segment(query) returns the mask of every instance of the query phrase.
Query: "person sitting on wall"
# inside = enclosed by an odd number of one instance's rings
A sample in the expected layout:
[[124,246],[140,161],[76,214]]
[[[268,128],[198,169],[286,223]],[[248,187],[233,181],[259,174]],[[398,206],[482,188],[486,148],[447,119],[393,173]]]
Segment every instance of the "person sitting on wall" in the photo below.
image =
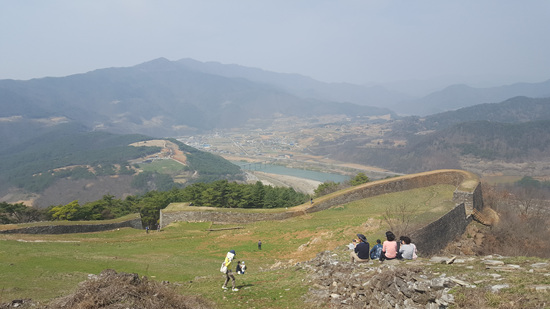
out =
[[397,243],[395,240],[395,236],[392,231],[387,231],[386,234],[386,238],[387,240],[383,242],[382,247],[382,254],[381,254],[379,259],[381,262],[385,260],[391,260],[396,259],[398,250]]
[[369,261],[370,244],[367,242],[367,238],[362,234],[357,234],[358,240],[355,242],[357,243],[353,251],[350,252],[351,259],[351,263],[355,262],[365,262]]
[[411,239],[407,236],[401,236],[400,239],[401,241],[401,245],[399,249],[398,256],[397,254],[398,259],[404,259],[409,260],[416,259],[417,255],[416,254],[417,250],[415,245],[411,243]]

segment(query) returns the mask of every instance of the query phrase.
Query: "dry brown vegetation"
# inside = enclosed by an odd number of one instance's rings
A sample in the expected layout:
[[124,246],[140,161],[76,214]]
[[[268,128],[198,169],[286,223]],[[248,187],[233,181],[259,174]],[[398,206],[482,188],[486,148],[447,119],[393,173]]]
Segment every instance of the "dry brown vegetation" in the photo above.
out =
[[129,308],[140,309],[208,309],[216,307],[213,304],[198,296],[185,296],[180,294],[167,283],[161,283],[141,277],[137,274],[119,273],[113,270],[109,269],[96,276],[92,277],[81,283],[74,293],[54,300],[47,305],[43,305],[30,301],[20,300],[16,300],[0,306],[0,308],[9,308],[13,307],[24,308],[61,309],[65,308],[69,309],[94,309],[98,308],[115,309]]
[[546,258],[550,258],[550,231],[549,227],[550,221],[550,209],[548,206],[548,201],[544,199],[544,192],[532,190],[503,188],[493,187],[484,184],[483,189],[484,201],[485,205],[490,207],[498,212],[501,221],[487,232],[481,248],[479,254],[491,254],[495,253],[508,256],[534,256]]
[[383,217],[384,220],[388,226],[389,230],[393,231],[397,235],[410,235],[411,232],[418,228],[419,228],[418,224],[414,224],[414,220],[419,211],[420,205],[412,205],[405,203],[398,203],[396,204],[388,205],[385,210]]

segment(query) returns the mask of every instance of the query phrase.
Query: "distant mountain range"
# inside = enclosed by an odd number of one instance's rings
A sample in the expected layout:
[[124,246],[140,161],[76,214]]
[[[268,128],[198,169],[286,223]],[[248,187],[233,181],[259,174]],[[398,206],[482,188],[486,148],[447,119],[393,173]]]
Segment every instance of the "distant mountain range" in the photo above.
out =
[[488,103],[475,105],[441,113],[433,114],[422,118],[414,117],[403,117],[399,124],[394,127],[394,133],[399,134],[406,132],[412,133],[424,131],[445,129],[459,123],[475,121],[487,121],[495,123],[520,123],[533,121],[546,120],[550,120],[550,98],[540,98],[514,97],[499,103]]
[[343,114],[351,116],[365,116],[393,114],[389,109],[299,97],[283,90],[279,87],[243,78],[225,76],[202,72],[178,62],[174,62],[161,58],[129,68],[110,68],[59,78],[46,78],[24,81],[4,80],[0,81],[0,101],[3,107],[0,113],[0,118],[16,120],[23,118],[41,119],[63,117],[83,124],[91,128],[120,133],[140,133],[155,136],[173,136],[194,133],[206,130],[236,127],[244,127],[250,119],[262,119],[271,120],[284,116],[304,117],[331,114]]
[[210,62],[205,63],[189,59],[174,61],[160,58],[131,67],[98,69],[87,73],[55,78],[51,77],[24,81],[0,80],[0,119],[9,119],[12,123],[22,119],[65,119],[77,122],[91,128],[120,133],[139,133],[154,136],[173,136],[190,134],[207,130],[246,126],[251,119],[269,121],[276,118],[289,116],[306,117],[333,114],[340,114],[352,117],[391,115],[395,119],[398,114],[423,116],[434,113],[485,103],[495,103],[515,96],[550,97],[550,81],[534,84],[520,83],[508,86],[488,88],[475,88],[464,85],[453,85],[419,99],[378,85],[367,86],[342,83],[324,83],[301,75],[276,73],[254,68]]
[[[384,137],[388,143],[379,147],[364,147],[370,141],[360,137],[351,140],[348,136],[344,144],[338,141],[309,148],[317,155],[329,156],[331,158],[382,167],[398,172],[407,173],[424,171],[443,168],[460,168],[482,173],[496,173],[496,169],[507,168],[507,172],[525,175],[547,175],[547,167],[550,162],[550,98],[539,98],[515,97],[500,103],[482,104],[428,116],[424,118],[416,117],[408,117],[392,122]],[[401,141],[406,140],[406,147],[390,147],[396,140]],[[497,161],[508,162],[503,168]],[[528,166],[529,170],[523,170]]]
[[518,96],[523,96],[535,98],[541,98],[550,97],[550,80],[539,83],[518,83],[506,86],[486,88],[476,88],[465,85],[452,85],[442,90],[433,93],[421,98],[407,102],[403,102],[398,105],[389,107],[398,110],[400,114],[416,115],[423,116],[480,104],[485,103],[495,103],[504,101],[504,100]]
[[207,62],[205,63],[190,59],[182,59],[177,62],[188,68],[201,72],[211,74],[232,78],[243,78],[251,81],[276,87],[284,91],[296,96],[307,99],[314,99],[323,101],[346,102],[362,105],[370,106],[385,107],[394,103],[412,99],[411,96],[395,91],[389,89],[380,85],[375,85],[369,86],[346,83],[329,83],[321,82],[305,76],[297,74],[292,74],[276,73],[255,68],[246,67],[237,65],[228,65],[215,62]]
[[[322,144],[310,149],[317,154],[331,156],[336,159],[384,167],[399,172],[413,172],[437,168],[461,168],[461,158],[468,156],[490,160],[547,160],[550,149],[546,136],[550,136],[550,81],[530,84],[524,83],[488,88],[475,88],[464,85],[452,85],[421,98],[416,98],[385,87],[320,82],[298,74],[281,74],[253,68],[187,59],[175,61],[161,58],[132,67],[101,69],[86,73],[56,78],[50,77],[24,81],[0,80],[0,141],[3,147],[0,151],[0,192],[21,178],[20,187],[29,183],[28,179],[56,168],[59,158],[74,164],[88,164],[74,161],[89,153],[81,146],[71,149],[65,156],[57,152],[69,141],[74,145],[98,137],[94,132],[129,134],[133,136],[109,137],[109,141],[122,141],[117,149],[128,157],[133,157],[124,144],[130,139],[143,139],[138,134],[157,137],[166,137],[194,134],[212,130],[267,124],[282,117],[299,117],[303,119],[326,115],[344,115],[368,123],[374,116],[391,115],[378,122],[387,121],[388,130],[380,147],[364,147],[372,144],[362,136],[346,137],[346,143]],[[44,163],[32,156],[32,149],[51,155]],[[398,140],[407,140],[406,146],[391,147]],[[406,118],[398,114],[418,115]],[[20,166],[27,167],[23,173]]]
[[[311,78],[296,74],[287,74],[277,73],[236,65],[227,65],[215,62],[200,62],[190,59],[182,59],[177,62],[189,68],[200,72],[234,78],[242,78],[252,81],[275,86],[298,97],[339,102],[347,102],[356,104],[388,108],[402,115],[413,115],[424,116],[441,112],[484,103],[496,103],[517,96],[526,96],[535,98],[550,97],[550,80],[539,83],[517,83],[498,87],[482,88],[477,88],[462,84],[449,86],[425,96],[415,97],[393,89],[404,88],[405,81],[400,87],[385,86],[378,83],[370,86],[345,83],[326,83],[317,81]],[[410,87],[414,87],[415,82],[410,82]]]

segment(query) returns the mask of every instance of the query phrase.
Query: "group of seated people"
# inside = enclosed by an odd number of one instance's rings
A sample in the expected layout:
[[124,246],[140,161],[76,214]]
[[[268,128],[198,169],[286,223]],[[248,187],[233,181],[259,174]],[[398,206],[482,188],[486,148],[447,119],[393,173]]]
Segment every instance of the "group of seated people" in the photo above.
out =
[[354,239],[348,247],[353,250],[350,252],[351,262],[361,262],[368,261],[369,259],[382,261],[386,260],[401,259],[412,260],[417,258],[417,251],[416,247],[408,236],[401,236],[398,243],[396,240],[396,236],[390,231],[386,231],[386,239],[383,243],[378,239],[376,245],[371,249],[366,237],[362,234],[357,234],[358,239]]

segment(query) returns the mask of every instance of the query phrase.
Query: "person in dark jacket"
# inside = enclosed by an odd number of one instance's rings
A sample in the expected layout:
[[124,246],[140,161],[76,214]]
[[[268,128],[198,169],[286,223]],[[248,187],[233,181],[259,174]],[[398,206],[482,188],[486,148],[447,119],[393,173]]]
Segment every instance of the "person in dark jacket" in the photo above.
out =
[[369,261],[370,248],[370,244],[367,242],[367,238],[362,234],[357,234],[358,240],[354,250],[350,253],[351,258],[351,262],[365,262]]
[[370,252],[370,258],[374,260],[379,258],[382,252],[382,247],[381,240],[379,239],[376,240],[377,244],[373,246]]

